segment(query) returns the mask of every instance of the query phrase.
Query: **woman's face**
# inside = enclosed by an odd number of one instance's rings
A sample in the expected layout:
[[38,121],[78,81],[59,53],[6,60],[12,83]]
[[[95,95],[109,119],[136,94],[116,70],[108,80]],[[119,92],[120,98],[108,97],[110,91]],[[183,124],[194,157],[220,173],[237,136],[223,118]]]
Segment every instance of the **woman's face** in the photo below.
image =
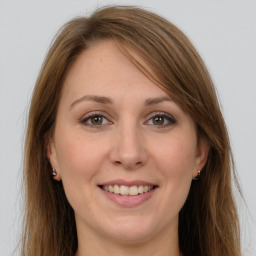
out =
[[103,41],[83,52],[72,66],[66,77],[58,109],[54,135],[48,146],[48,156],[53,168],[57,170],[56,180],[62,180],[67,198],[74,210],[77,225],[78,235],[88,233],[118,241],[145,241],[172,233],[177,233],[178,221],[178,214],[186,199],[189,191],[192,179],[203,166],[206,160],[208,148],[204,140],[198,143],[194,124],[190,117],[162,90],[145,76],[123,55],[112,41]]

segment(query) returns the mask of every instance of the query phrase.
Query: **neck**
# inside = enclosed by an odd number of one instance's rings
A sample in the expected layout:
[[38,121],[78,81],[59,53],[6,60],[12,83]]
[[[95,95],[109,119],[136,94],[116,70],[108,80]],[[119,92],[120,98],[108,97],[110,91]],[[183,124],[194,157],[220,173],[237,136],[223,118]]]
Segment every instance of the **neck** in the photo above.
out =
[[88,232],[82,232],[81,230],[77,230],[78,232],[78,250],[75,256],[99,256],[97,255],[106,256],[131,256],[129,255],[138,256],[144,255],[157,256],[182,256],[179,250],[178,235],[177,228],[174,232],[168,232],[164,234],[162,233],[157,236],[153,238],[146,239],[142,241],[131,242],[109,239],[108,237],[100,236],[92,231]]
[[143,244],[120,244],[112,243],[114,244],[108,243],[108,245],[104,244],[100,244],[90,243],[90,245],[86,243],[84,246],[80,244],[77,251],[76,256],[99,256],[97,255],[106,256],[131,256],[129,255],[138,256],[144,255],[157,256],[181,256],[178,246],[173,246],[172,244],[172,248],[164,247],[156,247]]

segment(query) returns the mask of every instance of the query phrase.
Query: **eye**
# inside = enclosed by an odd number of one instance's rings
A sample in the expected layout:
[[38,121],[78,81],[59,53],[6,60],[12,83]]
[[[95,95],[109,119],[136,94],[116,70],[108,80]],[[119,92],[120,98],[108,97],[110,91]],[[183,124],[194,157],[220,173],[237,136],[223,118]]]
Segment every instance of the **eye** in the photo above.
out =
[[101,127],[101,126],[109,124],[110,122],[105,116],[100,114],[94,113],[93,114],[89,114],[82,118],[81,123],[87,126],[89,126],[97,128]]
[[149,117],[148,122],[147,120],[146,124],[155,126],[159,126],[158,128],[168,127],[169,126],[175,123],[177,123],[176,122],[175,118],[168,114],[164,113],[152,113]]

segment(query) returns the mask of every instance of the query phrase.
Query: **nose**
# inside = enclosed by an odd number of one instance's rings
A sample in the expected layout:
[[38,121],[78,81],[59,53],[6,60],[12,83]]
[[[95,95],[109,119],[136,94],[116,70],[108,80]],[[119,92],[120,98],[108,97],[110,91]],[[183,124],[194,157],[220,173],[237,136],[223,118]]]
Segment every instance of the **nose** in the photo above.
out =
[[133,129],[130,125],[125,127],[121,127],[117,128],[117,130],[114,135],[112,147],[110,155],[111,161],[116,165],[118,165],[127,170],[134,170],[146,164],[148,160],[148,156],[145,145],[145,141],[143,141],[143,137],[138,128],[134,126]]

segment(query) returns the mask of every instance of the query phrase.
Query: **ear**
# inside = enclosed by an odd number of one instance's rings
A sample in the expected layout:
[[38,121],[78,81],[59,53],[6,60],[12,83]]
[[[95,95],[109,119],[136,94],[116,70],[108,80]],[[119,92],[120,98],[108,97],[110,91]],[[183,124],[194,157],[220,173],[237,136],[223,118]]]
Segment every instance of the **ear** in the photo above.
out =
[[55,170],[57,174],[56,176],[53,176],[53,179],[57,181],[61,181],[61,178],[60,169],[58,165],[56,149],[55,145],[54,140],[53,138],[48,138],[46,139],[47,153],[47,157],[50,163],[52,168],[55,169]]
[[210,146],[207,140],[203,137],[202,137],[200,138],[199,138],[197,147],[195,163],[195,167],[193,171],[193,178],[198,176],[198,171],[202,171],[202,170],[206,163],[208,156],[210,148]]

